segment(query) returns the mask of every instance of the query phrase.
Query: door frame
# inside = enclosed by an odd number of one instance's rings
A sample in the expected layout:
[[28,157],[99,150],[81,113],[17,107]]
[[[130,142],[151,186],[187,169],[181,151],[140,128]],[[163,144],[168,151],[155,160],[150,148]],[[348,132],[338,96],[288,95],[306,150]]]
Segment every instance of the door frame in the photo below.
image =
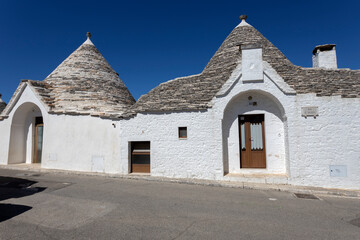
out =
[[[130,173],[150,173],[151,171],[151,142],[149,141],[133,141],[135,142],[130,142]],[[148,159],[149,163],[147,164],[139,164],[133,163],[134,157],[136,157],[137,156],[148,156]]]
[[[265,169],[267,165],[266,162],[266,144],[265,137],[266,139],[265,132],[265,114],[261,113],[259,114],[250,114],[238,115],[239,140],[239,148],[240,168],[247,169],[252,168],[261,169]],[[244,121],[250,123],[252,118],[258,117],[261,116],[262,132],[262,140],[263,146],[261,159],[261,163],[256,165],[255,164],[251,166],[244,166],[244,164],[245,160],[241,158],[243,158],[242,148],[241,127],[241,117],[245,117]],[[250,124],[246,124],[245,126],[245,149],[250,149],[248,150],[244,150],[249,152],[246,153],[249,161],[251,161],[252,157],[251,142],[250,137],[251,139],[250,133],[251,135],[250,128]],[[249,119],[248,121],[245,119]],[[247,138],[248,140],[247,142],[246,140]]]

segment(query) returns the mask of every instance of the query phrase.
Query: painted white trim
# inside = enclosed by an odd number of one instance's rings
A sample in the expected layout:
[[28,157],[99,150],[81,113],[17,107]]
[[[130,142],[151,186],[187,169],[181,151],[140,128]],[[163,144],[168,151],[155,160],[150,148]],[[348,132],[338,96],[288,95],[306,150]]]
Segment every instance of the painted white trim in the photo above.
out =
[[[264,61],[263,60],[264,70],[264,74],[285,94],[296,94],[296,91],[286,83],[282,77],[276,72],[268,62]],[[243,64],[239,63],[229,78],[215,96],[217,98],[226,96],[237,83],[240,80],[242,80],[242,65]]]
[[273,69],[271,65],[268,62],[264,61],[263,60],[264,69],[264,73],[280,90],[286,94],[296,94],[296,91],[286,83],[282,77],[277,73],[275,69]]
[[49,112],[50,108],[42,101],[41,97],[36,91],[33,86],[32,86],[27,82],[22,82],[20,88],[19,92],[14,96],[12,98],[7,106],[4,110],[2,115],[0,116],[9,116],[14,107],[17,103],[21,97],[26,87],[30,87],[29,88],[42,105],[46,111],[47,112]]
[[94,45],[90,39],[88,37],[87,40],[82,44],[85,44]]
[[215,96],[216,97],[221,97],[227,95],[234,85],[241,79],[242,73],[242,65],[243,64],[239,63],[229,78]]
[[4,110],[1,115],[2,116],[9,116],[9,115],[16,104],[20,98],[27,85],[23,82],[21,82],[18,88],[20,88],[19,92],[10,99],[9,103]]
[[242,20],[238,26],[237,24],[237,27],[248,26],[252,27],[253,26],[249,24],[244,20]]

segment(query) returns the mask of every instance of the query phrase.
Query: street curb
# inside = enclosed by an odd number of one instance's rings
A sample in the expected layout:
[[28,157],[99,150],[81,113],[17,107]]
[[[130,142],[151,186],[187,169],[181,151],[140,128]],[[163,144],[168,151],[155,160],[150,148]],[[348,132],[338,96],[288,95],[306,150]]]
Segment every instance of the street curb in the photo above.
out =
[[331,188],[325,188],[305,186],[300,186],[285,184],[277,184],[259,183],[216,180],[208,180],[194,179],[178,178],[156,177],[157,176],[130,174],[126,175],[122,174],[97,173],[89,172],[84,172],[64,170],[24,167],[24,166],[19,167],[7,165],[0,165],[0,169],[4,169],[21,171],[36,172],[57,174],[81,176],[92,176],[94,177],[99,176],[107,178],[111,178],[131,180],[139,180],[159,182],[183,184],[217,187],[222,187],[246,189],[270,191],[277,191],[295,193],[301,193],[312,194],[320,196],[346,197],[353,198],[360,198],[360,191],[358,190],[335,189]]

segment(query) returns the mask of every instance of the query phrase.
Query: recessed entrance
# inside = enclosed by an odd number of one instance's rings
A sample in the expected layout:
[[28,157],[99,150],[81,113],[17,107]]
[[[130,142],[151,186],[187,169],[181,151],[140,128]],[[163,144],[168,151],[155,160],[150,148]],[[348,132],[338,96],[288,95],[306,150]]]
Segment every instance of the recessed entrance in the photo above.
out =
[[9,164],[15,164],[24,163],[28,164],[35,163],[42,163],[42,156],[44,133],[44,123],[42,113],[39,107],[35,104],[30,102],[26,102],[21,105],[16,109],[12,119],[10,138],[8,161]]
[[132,142],[131,145],[131,172],[136,173],[150,173],[150,142]]
[[264,118],[264,114],[258,114],[254,115],[239,115],[239,124],[240,152],[241,150],[240,159],[240,164],[241,168],[266,168],[265,141]]

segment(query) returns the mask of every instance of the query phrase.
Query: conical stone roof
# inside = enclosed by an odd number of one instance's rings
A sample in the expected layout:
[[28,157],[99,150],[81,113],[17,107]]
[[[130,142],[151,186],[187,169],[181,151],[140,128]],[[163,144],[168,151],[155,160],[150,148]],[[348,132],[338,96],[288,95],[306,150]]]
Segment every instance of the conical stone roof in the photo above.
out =
[[239,45],[253,44],[262,46],[263,50],[263,60],[269,63],[285,81],[289,85],[299,94],[310,93],[316,93],[317,96],[326,96],[339,95],[346,98],[360,98],[360,70],[338,69],[328,69],[306,68],[294,65],[287,59],[281,51],[252,26],[242,19],[242,21],[228,36],[206,66],[202,73],[192,76],[177,78],[161,84],[146,94],[140,97],[129,113],[134,114],[138,112],[179,111],[204,110],[211,107],[210,103],[228,79],[237,65],[241,63],[241,51],[239,51]]
[[109,115],[114,114],[120,115],[126,111],[129,107],[135,103],[134,99],[127,88],[118,75],[112,68],[91,41],[88,35],[88,39],[56,68],[49,76],[45,78],[44,83],[50,91],[51,101],[51,113],[73,113],[97,115]]

